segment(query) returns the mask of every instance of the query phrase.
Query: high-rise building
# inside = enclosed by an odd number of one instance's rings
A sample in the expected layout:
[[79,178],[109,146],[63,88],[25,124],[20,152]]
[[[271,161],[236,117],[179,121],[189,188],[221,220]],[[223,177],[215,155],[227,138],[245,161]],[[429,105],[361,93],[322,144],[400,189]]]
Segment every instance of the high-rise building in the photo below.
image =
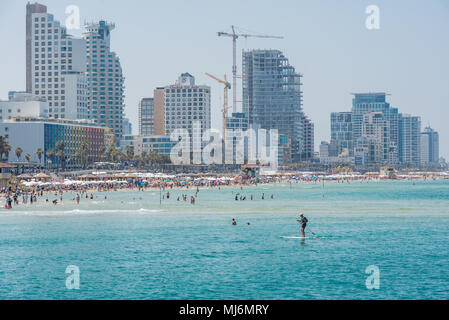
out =
[[[390,146],[387,148],[398,148],[399,144],[398,123],[399,119],[398,108],[390,108],[390,103],[386,102],[386,93],[382,92],[378,93],[355,93],[352,105],[352,115],[353,145],[357,144],[357,140],[362,136],[363,116],[366,114],[374,112],[380,112],[383,114],[382,118],[388,123],[388,141],[385,141],[385,146]],[[397,152],[395,157],[394,153],[389,155],[393,157],[390,164],[394,164],[398,163]]]
[[124,101],[124,79],[119,58],[115,52],[111,51],[110,40],[110,33],[115,27],[115,25],[104,21],[100,21],[97,23],[91,23],[84,26],[85,30],[82,37],[86,40],[87,56],[87,72],[89,87],[89,118],[95,121],[98,125],[110,128],[115,137],[115,144],[118,145],[123,133]]
[[301,119],[303,131],[302,135],[301,146],[300,160],[304,161],[311,160],[314,156],[314,125],[310,119],[303,113],[302,114]]
[[[173,85],[157,88],[154,91],[154,134],[170,136],[173,131],[177,129],[186,129],[191,136],[195,136],[190,143],[191,158],[196,159],[201,159],[201,149],[206,143],[201,140],[204,132],[211,128],[211,90],[209,86],[195,84],[195,79],[190,73],[183,73]],[[201,141],[199,147],[193,144],[194,139]],[[194,153],[198,154],[195,157]]]
[[201,134],[206,130],[211,128],[211,113],[210,94],[211,90],[209,86],[195,84],[195,79],[190,73],[183,73],[175,84],[164,87],[165,97],[165,134],[170,135],[176,129],[182,128],[188,130],[191,135],[193,131],[193,123],[197,121],[200,122]]
[[436,165],[439,163],[439,134],[435,130],[430,127],[426,127],[423,132],[421,132],[421,166]]
[[390,127],[389,123],[385,116],[382,112],[371,112],[363,115],[362,128],[362,133],[356,142],[356,148],[360,154],[360,152],[364,152],[363,159],[364,159],[362,163],[366,165],[386,165],[397,164],[395,162],[397,158],[397,145],[389,140],[390,132],[389,134]]
[[404,114],[400,114],[399,121],[399,159],[402,164],[409,167],[420,167],[421,146],[420,148],[421,140],[421,122],[420,117]]
[[138,119],[139,131],[139,135],[146,136],[153,135],[155,130],[154,103],[154,98],[144,98],[139,102],[138,111]]
[[260,125],[261,129],[277,129],[279,134],[286,135],[290,138],[292,151],[291,153],[294,161],[301,160],[301,154],[304,143],[303,138],[304,130],[302,120],[302,103],[301,80],[302,75],[296,72],[294,67],[290,65],[288,59],[278,50],[253,50],[243,52],[243,113],[247,113],[250,126]]
[[331,140],[336,142],[338,146],[337,152],[339,154],[347,148],[349,155],[352,155],[354,150],[353,143],[352,117],[352,112],[331,112]]
[[164,86],[159,88],[154,89],[154,134],[159,135],[164,135],[166,134],[165,117],[165,90]]
[[26,5],[26,85],[27,91],[48,100],[48,118],[88,119],[88,102],[87,93],[88,85],[86,75],[86,49],[84,40],[75,38],[66,33],[66,28],[60,25],[59,21],[55,20],[53,15],[48,13],[46,7],[37,3]]
[[43,14],[47,14],[47,7],[38,3],[30,4],[29,2],[26,7],[26,92],[33,93],[33,64],[32,62],[33,58],[33,54],[32,45],[35,40],[34,33],[34,28],[36,27],[36,23],[40,23],[39,19],[33,19],[33,14],[39,13]]

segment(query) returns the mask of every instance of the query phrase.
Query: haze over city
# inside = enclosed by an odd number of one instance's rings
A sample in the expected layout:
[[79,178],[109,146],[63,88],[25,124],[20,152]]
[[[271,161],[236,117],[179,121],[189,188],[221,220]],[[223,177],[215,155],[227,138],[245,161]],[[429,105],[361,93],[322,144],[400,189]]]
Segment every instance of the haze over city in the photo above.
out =
[[[208,1],[156,1],[132,1],[132,5],[118,1],[39,1],[49,8],[57,20],[64,22],[66,17],[65,9],[69,5],[77,5],[80,10],[81,24],[102,19],[115,23],[116,27],[111,34],[111,48],[119,55],[125,78],[125,114],[132,121],[134,134],[137,129],[137,107],[141,97],[152,97],[154,88],[173,83],[183,71],[195,75],[197,84],[205,84],[212,87],[212,127],[221,128],[222,86],[203,74],[207,72],[221,77],[225,73],[231,79],[232,50],[231,39],[217,37],[217,31],[229,31],[232,24],[249,33],[284,36],[284,40],[251,38],[238,40],[238,72],[241,73],[241,49],[280,49],[303,77],[303,109],[315,124],[315,151],[322,140],[329,140],[330,128],[330,111],[350,111],[352,92],[373,92],[382,91],[392,94],[387,99],[402,112],[420,116],[423,128],[429,125],[440,133],[440,155],[447,158],[449,154],[449,129],[446,122],[449,117],[448,105],[449,97],[449,40],[449,4],[445,1],[339,1],[247,1],[243,2],[231,0],[226,2]],[[10,31],[0,33],[0,38],[4,46],[0,53],[2,76],[0,80],[0,98],[6,99],[8,90],[25,90],[25,1],[7,1],[3,1],[0,16],[0,29]],[[369,30],[365,27],[366,7],[373,4],[380,8],[380,30]],[[75,36],[81,36],[81,30],[68,30]],[[241,95],[240,81],[237,94]]]

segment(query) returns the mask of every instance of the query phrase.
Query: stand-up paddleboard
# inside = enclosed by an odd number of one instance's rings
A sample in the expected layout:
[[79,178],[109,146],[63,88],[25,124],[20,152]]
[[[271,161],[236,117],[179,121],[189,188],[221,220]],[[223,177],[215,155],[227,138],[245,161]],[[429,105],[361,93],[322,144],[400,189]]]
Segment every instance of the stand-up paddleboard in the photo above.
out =
[[288,236],[281,236],[281,238],[286,239],[323,239],[326,237],[304,237]]

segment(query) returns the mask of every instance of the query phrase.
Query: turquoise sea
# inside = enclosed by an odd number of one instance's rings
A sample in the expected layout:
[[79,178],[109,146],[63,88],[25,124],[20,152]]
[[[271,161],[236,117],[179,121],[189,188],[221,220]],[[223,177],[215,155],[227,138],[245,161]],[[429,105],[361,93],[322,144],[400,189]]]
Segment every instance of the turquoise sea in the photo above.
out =
[[[170,190],[171,196],[159,203],[160,191],[94,193],[94,200],[82,199],[80,205],[76,205],[73,194],[65,194],[62,204],[54,205],[44,199],[33,205],[21,205],[10,210],[0,209],[0,299],[449,299],[449,180],[433,181],[406,181],[334,183],[316,184],[311,183],[267,185],[241,188],[201,189],[195,205],[177,200],[178,195],[186,193],[189,200],[196,190]],[[299,236],[299,226],[296,220],[300,209],[309,220],[308,230],[325,238],[300,240],[279,238],[281,236]],[[66,267],[76,265],[80,271],[80,290],[66,289]],[[378,266],[380,289],[367,289],[367,266]],[[234,201],[237,191],[248,196],[246,201]],[[238,226],[231,226],[232,217],[237,220]],[[260,199],[265,192],[265,200]]]

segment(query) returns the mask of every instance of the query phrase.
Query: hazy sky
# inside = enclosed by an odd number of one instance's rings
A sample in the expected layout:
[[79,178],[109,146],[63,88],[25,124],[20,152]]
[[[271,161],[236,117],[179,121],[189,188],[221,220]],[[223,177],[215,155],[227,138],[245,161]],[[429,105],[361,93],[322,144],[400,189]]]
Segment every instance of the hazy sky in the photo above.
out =
[[[64,22],[66,18],[65,9],[68,5],[78,5],[82,23],[103,19],[116,23],[116,28],[112,33],[111,47],[120,57],[125,77],[126,115],[133,122],[133,131],[137,133],[137,105],[141,97],[152,97],[154,88],[174,83],[181,72],[189,72],[196,77],[197,83],[210,85],[212,89],[212,127],[221,128],[221,105],[223,97],[222,86],[205,76],[204,71],[222,77],[225,73],[231,78],[232,52],[231,38],[217,37],[216,31],[230,31],[230,26],[234,25],[250,33],[282,35],[284,40],[264,39],[240,39],[238,43],[239,73],[241,69],[241,49],[281,49],[297,71],[303,74],[304,110],[315,124],[315,145],[330,138],[330,112],[351,110],[351,92],[385,91],[391,94],[388,101],[401,112],[421,116],[423,127],[429,125],[440,132],[440,154],[449,159],[449,48],[449,0],[416,1],[412,0],[307,0],[232,0],[222,1],[210,0],[172,1],[102,0],[41,0],[58,21]],[[0,98],[6,99],[8,90],[25,90],[25,7],[27,0],[1,0],[0,23]],[[370,4],[380,7],[380,30],[369,30],[365,27],[366,9]],[[71,30],[71,34],[80,35],[82,30]]]

